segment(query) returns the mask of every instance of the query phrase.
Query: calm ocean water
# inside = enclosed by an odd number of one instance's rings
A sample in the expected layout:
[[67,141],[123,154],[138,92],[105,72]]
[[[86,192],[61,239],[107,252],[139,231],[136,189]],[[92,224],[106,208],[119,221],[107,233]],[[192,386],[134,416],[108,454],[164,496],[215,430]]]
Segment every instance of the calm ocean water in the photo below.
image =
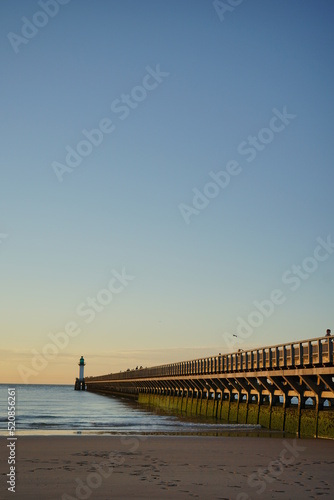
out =
[[241,426],[234,424],[203,423],[195,419],[184,418],[155,411],[126,398],[122,399],[100,395],[84,391],[74,391],[72,385],[0,385],[0,435],[7,435],[7,393],[8,387],[16,387],[16,434],[81,434],[100,433],[104,432],[113,434],[136,433],[160,433],[164,434],[173,433],[215,433],[236,430],[250,431],[258,430],[258,426]]

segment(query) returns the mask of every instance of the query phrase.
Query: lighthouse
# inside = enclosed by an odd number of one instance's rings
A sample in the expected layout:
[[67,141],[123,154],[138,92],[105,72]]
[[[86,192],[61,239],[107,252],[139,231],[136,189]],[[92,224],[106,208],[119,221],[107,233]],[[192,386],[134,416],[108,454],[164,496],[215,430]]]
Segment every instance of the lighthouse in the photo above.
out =
[[84,368],[85,364],[84,358],[82,355],[81,357],[78,364],[79,366],[79,378],[76,378],[74,390],[85,390]]
[[84,380],[84,370],[85,362],[83,357],[82,355],[78,364],[79,366],[79,379],[80,381]]

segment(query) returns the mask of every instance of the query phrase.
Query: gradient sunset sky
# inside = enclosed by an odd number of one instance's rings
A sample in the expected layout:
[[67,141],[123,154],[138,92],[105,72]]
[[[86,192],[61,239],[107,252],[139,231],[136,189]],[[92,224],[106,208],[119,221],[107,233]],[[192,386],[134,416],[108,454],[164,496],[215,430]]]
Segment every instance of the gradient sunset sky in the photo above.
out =
[[[333,174],[334,3],[330,0],[247,0],[225,10],[222,3],[202,0],[79,0],[61,1],[3,0],[0,7],[2,181],[1,186],[0,254],[2,298],[0,383],[74,383],[79,357],[85,355],[87,376],[108,373],[142,365],[149,366],[247,348],[318,337],[334,326]],[[232,333],[238,333],[238,342],[231,344]]]

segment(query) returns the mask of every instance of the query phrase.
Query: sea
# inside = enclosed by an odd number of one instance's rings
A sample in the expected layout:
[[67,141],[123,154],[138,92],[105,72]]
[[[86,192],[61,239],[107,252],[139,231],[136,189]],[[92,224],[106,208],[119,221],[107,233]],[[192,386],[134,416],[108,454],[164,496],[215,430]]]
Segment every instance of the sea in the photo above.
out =
[[[206,420],[201,417],[188,417],[170,412],[168,413],[138,403],[131,399],[102,395],[86,391],[75,391],[72,385],[16,385],[0,384],[0,435],[9,435],[8,429],[14,427],[8,422],[15,422],[15,435],[40,435],[97,434],[122,435],[126,434],[207,435],[234,435],[241,433],[240,435],[253,435],[263,432],[260,426],[223,423],[212,419]],[[9,415],[8,408],[12,410],[13,406],[8,407],[8,390],[15,390],[15,416]],[[10,398],[11,406],[14,401]]]

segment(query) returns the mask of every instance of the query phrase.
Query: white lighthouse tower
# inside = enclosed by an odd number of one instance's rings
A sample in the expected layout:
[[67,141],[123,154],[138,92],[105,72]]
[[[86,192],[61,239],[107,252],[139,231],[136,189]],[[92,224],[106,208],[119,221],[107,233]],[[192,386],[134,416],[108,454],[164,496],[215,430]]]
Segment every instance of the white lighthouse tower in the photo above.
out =
[[84,368],[85,364],[84,358],[82,355],[81,357],[78,364],[79,366],[79,378],[76,379],[75,386],[75,390],[85,390]]
[[79,366],[79,379],[80,381],[84,380],[84,370],[85,362],[83,357],[82,355],[78,364]]

